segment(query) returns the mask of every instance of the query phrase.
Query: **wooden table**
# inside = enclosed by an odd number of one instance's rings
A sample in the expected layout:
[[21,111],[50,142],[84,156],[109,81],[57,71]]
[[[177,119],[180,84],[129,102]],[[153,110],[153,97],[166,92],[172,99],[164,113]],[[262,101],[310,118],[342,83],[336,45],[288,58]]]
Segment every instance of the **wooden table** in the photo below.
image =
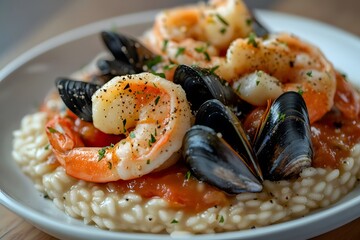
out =
[[[319,0],[315,1],[309,0],[274,0],[268,8],[277,11],[285,12],[315,19],[331,24],[354,34],[360,36],[360,15],[358,12],[360,8],[360,1],[352,0],[343,1],[339,0]],[[0,240],[18,239],[31,240],[49,240],[55,238],[37,229],[23,219],[14,214],[2,206],[0,206]],[[335,239],[360,239],[360,218],[348,224],[315,238],[316,240]],[[96,1],[87,1],[88,10],[87,15],[93,17],[91,20],[98,20],[94,16],[103,17],[101,14],[96,15],[97,8],[91,8],[90,4],[97,4]],[[108,1],[108,12],[104,8],[101,12],[105,12],[114,14],[114,10],[110,7],[116,5],[118,1]],[[75,7],[66,9],[69,11],[63,15],[67,16],[80,13],[75,11],[79,4],[74,3]],[[59,26],[59,18],[50,22],[44,29],[52,29],[51,24]],[[40,31],[37,35],[47,36]],[[95,11],[93,16],[91,12]],[[106,6],[101,6],[105,8]],[[63,29],[64,31],[68,29]]]

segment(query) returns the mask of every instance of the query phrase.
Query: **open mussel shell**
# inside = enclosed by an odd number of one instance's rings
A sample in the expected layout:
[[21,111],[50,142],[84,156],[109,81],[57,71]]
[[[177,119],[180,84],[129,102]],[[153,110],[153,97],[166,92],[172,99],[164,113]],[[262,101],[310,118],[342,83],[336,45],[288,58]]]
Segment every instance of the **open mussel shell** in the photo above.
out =
[[144,72],[144,67],[149,60],[155,58],[155,55],[138,41],[128,36],[118,33],[111,31],[102,31],[101,34],[102,39],[105,44],[116,60],[122,63],[130,65],[136,73]]
[[195,177],[202,181],[206,182],[230,194],[236,194],[244,192],[258,192],[262,191],[262,184],[253,174],[242,160],[240,156],[226,143],[224,139],[220,138],[214,130],[206,126],[199,125],[195,125],[185,134],[183,149],[183,155],[191,170]]
[[101,77],[105,83],[116,76],[121,76],[129,74],[134,74],[138,73],[134,70],[133,66],[127,63],[121,62],[117,60],[109,60],[101,59],[97,61],[97,66],[101,72],[102,76]]
[[242,160],[261,181],[262,179],[262,173],[254,152],[246,134],[242,127],[240,122],[235,114],[226,106],[216,99],[212,99],[207,101],[201,105],[196,115],[195,125],[203,125],[212,128],[215,132],[220,133],[222,137],[232,148],[235,151],[239,154]]
[[184,90],[185,90],[188,101],[191,103],[191,108],[193,112],[196,112],[203,103],[208,100],[213,99],[217,99],[225,105],[229,107],[239,116],[246,111],[249,110],[249,105],[245,102],[237,95],[229,84],[211,71],[211,70],[195,66],[179,65],[176,69],[174,75],[174,82],[181,85]]
[[289,179],[287,178],[297,177],[304,168],[310,167],[313,155],[313,150],[312,146],[309,120],[306,105],[301,95],[295,92],[286,92],[274,101],[267,113],[264,120],[261,125],[255,138],[254,149],[260,164],[265,179],[274,180]]
[[101,87],[95,84],[90,83],[81,81],[78,81],[66,78],[58,78],[55,83],[61,98],[66,106],[75,114],[81,119],[85,121],[92,122],[92,103],[91,98],[95,91]]

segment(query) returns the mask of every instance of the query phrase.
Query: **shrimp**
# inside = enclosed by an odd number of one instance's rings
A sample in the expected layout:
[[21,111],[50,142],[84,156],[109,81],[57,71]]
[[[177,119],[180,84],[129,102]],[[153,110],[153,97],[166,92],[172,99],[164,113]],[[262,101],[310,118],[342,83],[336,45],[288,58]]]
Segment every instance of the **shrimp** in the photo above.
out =
[[296,91],[302,94],[308,108],[310,121],[314,122],[318,120],[327,112],[331,109],[334,103],[334,97],[336,89],[336,74],[332,64],[328,61],[319,49],[305,42],[294,36],[284,33],[271,35],[268,39],[263,40],[258,38],[238,39],[232,43],[227,52],[227,58],[224,60],[218,60],[221,65],[217,72],[221,76],[229,81],[235,82],[233,86],[237,89],[241,97],[248,101],[257,101],[252,103],[258,106],[265,106],[267,99],[274,99],[286,91]]
[[210,56],[217,56],[226,50],[230,43],[237,38],[246,36],[252,31],[251,20],[251,15],[244,3],[240,0],[214,0],[206,4],[202,4],[172,9],[161,12],[156,18],[152,31],[148,32],[145,37],[145,42],[155,53],[163,55],[171,60],[172,62],[184,64],[192,64],[196,61],[209,61]]
[[359,117],[360,111],[360,95],[358,91],[348,82],[344,76],[337,72],[336,74],[336,78],[337,86],[334,100],[335,104],[335,105],[344,115],[346,117],[349,119],[358,119],[360,116]]
[[143,73],[139,74],[123,76],[113,78],[92,95],[92,105],[93,123],[95,127],[105,133],[112,134],[125,134],[124,138],[113,145],[102,147],[85,147],[83,141],[74,131],[70,120],[62,118],[55,118],[46,125],[46,132],[56,157],[69,175],[84,180],[94,182],[105,182],[137,178],[161,167],[175,162],[179,156],[178,152],[182,145],[182,140],[186,132],[190,127],[191,111],[184,92],[180,86],[150,73]]

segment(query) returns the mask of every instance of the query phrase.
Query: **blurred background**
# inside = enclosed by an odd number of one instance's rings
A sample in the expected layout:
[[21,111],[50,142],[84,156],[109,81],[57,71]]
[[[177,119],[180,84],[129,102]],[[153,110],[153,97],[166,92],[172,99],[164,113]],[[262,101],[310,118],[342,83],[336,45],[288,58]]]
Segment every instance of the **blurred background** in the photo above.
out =
[[[152,9],[160,9],[187,3],[198,2],[195,0],[133,0],[129,1],[121,0],[108,0],[104,1],[94,0],[11,0],[0,0],[0,69],[12,60],[30,48],[46,40],[59,34],[77,27],[103,19],[134,12]],[[265,9],[298,15],[318,20],[335,26],[359,36],[360,36],[360,28],[358,24],[360,23],[360,1],[352,0],[319,0],[315,1],[309,0],[246,0],[249,7],[256,8]]]

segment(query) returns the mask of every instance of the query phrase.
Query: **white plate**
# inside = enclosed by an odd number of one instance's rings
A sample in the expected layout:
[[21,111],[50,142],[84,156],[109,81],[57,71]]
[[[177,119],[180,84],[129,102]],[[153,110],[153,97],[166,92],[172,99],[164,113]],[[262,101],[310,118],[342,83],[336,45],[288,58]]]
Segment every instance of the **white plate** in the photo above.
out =
[[[85,65],[98,53],[103,49],[98,33],[105,29],[112,29],[114,25],[119,27],[120,32],[139,35],[151,25],[155,12],[151,11],[123,16],[99,22],[68,32],[50,40],[30,50],[11,63],[0,72],[0,131],[2,135],[0,145],[0,203],[44,231],[58,238],[71,239],[171,239],[170,235],[128,233],[104,231],[92,226],[84,225],[81,221],[70,218],[54,206],[51,201],[45,199],[35,190],[31,181],[22,174],[14,162],[11,155],[12,143],[12,132],[19,127],[21,118],[26,114],[34,111],[45,95],[54,84],[54,79],[59,76],[65,76]],[[360,83],[360,70],[359,66],[360,46],[360,39],[341,30],[307,19],[266,11],[258,11],[261,20],[274,31],[290,31],[319,46],[338,69],[344,72],[356,83]],[[360,185],[351,192],[335,205],[315,212],[305,217],[283,223],[251,230],[207,235],[195,236],[191,239],[265,239],[303,239],[315,236],[340,226],[360,216]]]

